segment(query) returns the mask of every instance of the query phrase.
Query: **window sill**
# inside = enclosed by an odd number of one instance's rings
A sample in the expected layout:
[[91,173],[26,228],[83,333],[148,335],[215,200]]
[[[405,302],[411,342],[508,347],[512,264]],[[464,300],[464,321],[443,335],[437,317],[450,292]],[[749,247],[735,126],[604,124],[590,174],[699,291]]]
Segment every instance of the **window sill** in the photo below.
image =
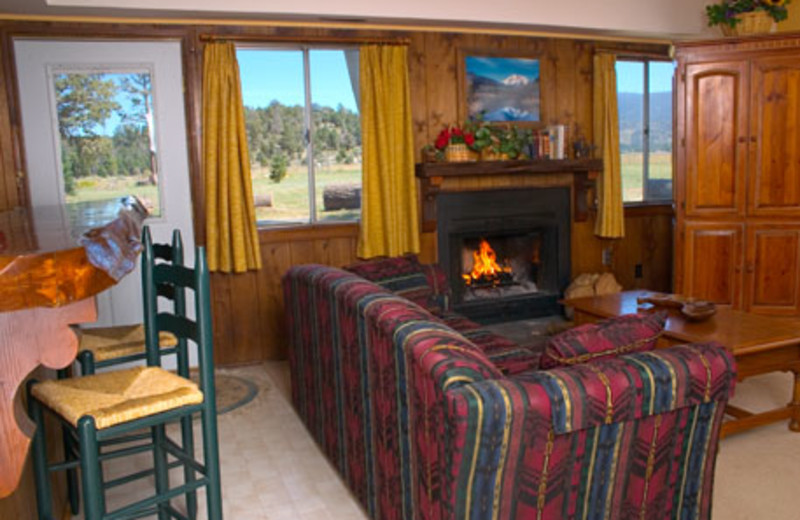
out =
[[336,222],[305,224],[298,224],[288,223],[284,225],[265,225],[259,224],[258,231],[260,242],[273,242],[300,237],[311,239],[319,239],[343,237],[358,237],[358,221],[341,222]]
[[664,200],[662,201],[650,201],[632,202],[624,203],[624,212],[626,216],[634,216],[652,214],[674,214],[674,202],[671,200]]

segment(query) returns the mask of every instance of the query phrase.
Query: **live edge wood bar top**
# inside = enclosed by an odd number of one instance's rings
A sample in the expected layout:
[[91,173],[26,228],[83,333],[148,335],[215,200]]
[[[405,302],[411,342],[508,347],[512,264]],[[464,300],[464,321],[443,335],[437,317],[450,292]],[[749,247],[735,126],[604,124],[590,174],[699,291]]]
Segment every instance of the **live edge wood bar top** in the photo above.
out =
[[122,199],[115,207],[117,215],[98,227],[88,227],[85,220],[73,221],[62,207],[56,206],[29,209],[21,208],[0,213],[0,311],[10,311],[40,306],[55,307],[92,296],[111,286],[135,267],[136,258],[141,249],[139,233],[146,211],[136,199]]
[[[794,374],[794,382],[791,399],[786,406],[761,413],[754,413],[729,405],[725,410],[733,419],[723,424],[722,434],[726,435],[776,421],[789,419],[789,429],[800,432],[800,318],[762,315],[719,307],[716,314],[702,321],[691,321],[681,315],[677,309],[670,309],[663,336],[659,341],[659,346],[672,344],[715,341],[730,349],[737,362],[739,381],[752,376],[778,371],[787,371]],[[565,300],[563,304],[574,308],[576,325],[636,312],[650,312],[653,308],[651,304],[637,305],[637,298],[660,294],[649,291],[626,291],[621,293]]]
[[16,396],[19,385],[40,364],[53,368],[62,368],[73,360],[77,352],[77,338],[68,326],[72,324],[95,321],[96,311],[93,296],[110,287],[134,268],[141,247],[140,238],[142,223],[148,213],[135,198],[127,198],[109,206],[114,209],[111,218],[102,223],[72,218],[62,207],[21,208],[0,213],[0,498],[8,496],[16,488],[25,460],[33,429]]

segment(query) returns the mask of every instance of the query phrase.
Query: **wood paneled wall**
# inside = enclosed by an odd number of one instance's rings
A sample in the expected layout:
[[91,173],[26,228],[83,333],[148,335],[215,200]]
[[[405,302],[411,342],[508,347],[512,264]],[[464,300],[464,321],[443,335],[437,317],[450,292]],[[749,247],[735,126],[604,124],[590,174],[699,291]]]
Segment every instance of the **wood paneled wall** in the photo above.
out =
[[[463,122],[459,79],[459,63],[465,52],[532,57],[540,59],[541,91],[543,122],[547,124],[568,124],[574,136],[579,130],[590,141],[592,128],[592,58],[595,47],[593,42],[559,39],[508,37],[439,33],[410,33],[409,65],[415,148],[419,160],[419,149],[434,140],[443,125]],[[355,260],[356,229],[353,225],[344,235],[323,233],[320,229],[306,230],[261,231],[261,250],[265,268],[257,275],[214,275],[216,342],[221,363],[236,363],[285,356],[286,348],[282,325],[282,297],[279,284],[280,275],[292,264],[311,262],[340,266]],[[626,214],[627,236],[624,240],[600,240],[593,235],[594,219],[572,224],[572,273],[612,271],[626,288],[647,287],[659,290],[669,290],[671,283],[671,210]],[[434,263],[437,258],[435,233],[423,233],[421,259]],[[508,187],[513,180],[500,177],[481,183],[481,188]],[[612,265],[602,266],[602,249],[612,247]],[[642,278],[634,278],[636,264],[642,265]]]
[[[539,58],[540,62],[542,121],[546,124],[567,124],[573,137],[580,133],[592,142],[592,60],[596,44],[592,42],[563,39],[506,37],[474,35],[429,33],[414,35],[411,40],[411,61],[410,65],[414,132],[417,149],[433,141],[443,126],[463,121],[462,86],[459,80],[459,64],[466,52]],[[599,239],[594,234],[594,213],[586,222],[573,222],[571,231],[572,277],[581,273],[612,271],[624,288],[646,288],[665,291],[671,290],[672,211],[669,205],[643,208],[627,209],[625,217],[626,237],[620,240]],[[436,261],[436,233],[424,233],[422,257],[427,261]],[[515,180],[500,176],[481,181],[481,189],[508,187],[510,182],[524,182],[520,177]],[[659,52],[658,48],[641,48],[617,44],[622,52]],[[612,260],[608,267],[602,264],[602,251],[611,248]],[[636,277],[636,265],[641,265],[641,277]],[[476,189],[476,186],[465,185],[456,189]]]
[[286,356],[286,344],[281,277],[292,265],[308,263],[342,266],[354,262],[358,230],[355,224],[316,226],[302,229],[260,230],[259,235],[263,266],[260,271],[234,275],[216,273],[211,275],[212,297],[212,312],[214,316],[214,331],[215,359],[218,364],[237,364],[257,362],[266,359],[278,359]]
[[14,136],[10,103],[11,98],[9,89],[10,85],[5,79],[12,77],[10,57],[8,53],[8,41],[3,33],[0,29],[0,54],[3,58],[0,62],[0,77],[4,79],[0,81],[0,212],[23,204],[21,191],[18,186],[17,172],[21,169],[17,167],[17,159],[15,155]]
[[[465,54],[484,55],[502,55],[537,58],[540,62],[541,117],[544,124],[567,124],[573,136],[579,132],[592,142],[592,60],[595,44],[591,42],[564,39],[503,37],[472,34],[454,34],[426,33],[413,36],[410,47],[410,69],[414,135],[417,150],[432,142],[443,126],[463,122],[463,86],[460,80],[459,68]],[[437,259],[435,233],[425,233],[422,238],[423,250],[421,256],[429,262]],[[482,189],[508,187],[508,179],[497,178],[482,183]],[[593,222],[575,223],[573,227],[593,227]],[[587,235],[579,233],[574,228],[573,235]]]
[[[465,53],[539,58],[543,124],[568,124],[573,137],[578,131],[592,141],[592,59],[597,43],[587,40],[452,33],[368,31],[257,26],[146,26],[136,25],[48,24],[19,22],[0,24],[0,45],[9,43],[9,33],[92,37],[113,32],[115,36],[153,37],[162,32],[164,37],[183,38],[184,44],[190,148],[192,189],[196,236],[202,244],[204,207],[199,166],[200,124],[200,57],[204,41],[197,35],[213,35],[252,40],[278,41],[355,42],[365,38],[402,39],[409,41],[409,66],[415,150],[418,158],[422,146],[432,142],[443,125],[461,122],[459,64]],[[290,265],[310,262],[341,266],[355,261],[357,228],[355,224],[259,230],[263,267],[260,272],[239,275],[213,274],[212,285],[216,359],[219,364],[237,364],[286,357],[280,277]],[[626,216],[629,237],[620,241],[603,241],[593,236],[594,219],[572,225],[572,273],[607,270],[601,262],[603,248],[610,247],[614,250],[611,268],[625,287],[669,288],[671,280],[671,213],[655,212]],[[21,204],[16,188],[16,171],[22,158],[14,156],[13,144],[15,111],[12,76],[4,73],[0,83],[0,210],[5,196],[11,205]],[[633,44],[602,42],[603,49],[616,48],[626,53],[667,51],[662,45]],[[435,233],[423,233],[421,259],[432,262],[437,259]],[[643,278],[633,278],[635,264],[642,264]],[[10,67],[10,59],[6,51],[5,66]]]
[[[594,221],[572,225],[572,277],[588,272],[612,272],[624,289],[645,289],[668,292],[672,289],[673,214],[671,205],[625,208],[625,239],[600,239],[593,235]],[[611,249],[611,264],[607,266],[602,265],[602,252],[607,248]],[[637,265],[641,265],[641,277],[636,276]]]

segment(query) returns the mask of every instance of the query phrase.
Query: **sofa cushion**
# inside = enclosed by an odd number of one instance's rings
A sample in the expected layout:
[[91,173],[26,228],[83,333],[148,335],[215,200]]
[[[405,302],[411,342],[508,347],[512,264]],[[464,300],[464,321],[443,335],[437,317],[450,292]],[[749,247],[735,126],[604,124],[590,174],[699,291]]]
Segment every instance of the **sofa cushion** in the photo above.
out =
[[437,302],[425,271],[415,255],[411,254],[397,257],[383,257],[359,262],[343,268],[394,293],[407,299],[432,312],[440,307]]
[[629,314],[596,323],[581,325],[551,338],[542,355],[539,367],[546,369],[561,366],[568,366],[629,353],[654,349],[658,338],[663,331],[667,316],[666,311],[652,314]]
[[445,324],[463,335],[465,332],[481,328],[481,325],[471,320],[460,314],[452,312],[445,312],[438,316]]
[[445,313],[440,317],[444,323],[458,332],[477,346],[492,363],[505,375],[513,375],[529,370],[539,368],[540,351],[521,346],[503,336],[483,327],[479,324],[457,313]]

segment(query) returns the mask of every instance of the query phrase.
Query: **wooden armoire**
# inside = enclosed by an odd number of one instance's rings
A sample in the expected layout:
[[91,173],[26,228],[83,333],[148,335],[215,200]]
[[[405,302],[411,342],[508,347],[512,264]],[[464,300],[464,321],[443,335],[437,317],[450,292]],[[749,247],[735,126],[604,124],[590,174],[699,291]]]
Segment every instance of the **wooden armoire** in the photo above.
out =
[[755,313],[800,315],[800,37],[769,35],[760,37],[684,43],[677,46],[675,136],[676,188],[675,291]]

